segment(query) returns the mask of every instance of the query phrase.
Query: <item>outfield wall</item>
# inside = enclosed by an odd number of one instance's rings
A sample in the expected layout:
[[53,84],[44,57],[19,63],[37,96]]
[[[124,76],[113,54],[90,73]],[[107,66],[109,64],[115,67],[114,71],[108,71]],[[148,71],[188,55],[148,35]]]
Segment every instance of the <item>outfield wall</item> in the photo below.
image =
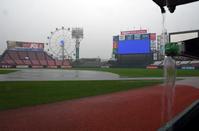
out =
[[112,63],[112,66],[115,67],[145,67],[153,63],[153,57],[152,53],[147,53],[149,54],[137,54],[121,55],[116,55],[116,57],[117,61],[114,63]]

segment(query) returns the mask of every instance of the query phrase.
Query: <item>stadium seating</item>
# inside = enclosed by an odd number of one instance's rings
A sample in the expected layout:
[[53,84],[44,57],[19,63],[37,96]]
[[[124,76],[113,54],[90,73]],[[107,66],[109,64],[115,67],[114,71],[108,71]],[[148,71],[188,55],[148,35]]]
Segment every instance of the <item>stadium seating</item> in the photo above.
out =
[[62,65],[62,61],[61,60],[57,60],[55,61],[57,66],[61,66]]
[[67,67],[71,67],[69,60],[63,60],[65,61],[60,60],[56,60],[54,59],[49,55],[46,52],[42,51],[36,51],[26,50],[28,51],[22,50],[18,50],[14,49],[16,50],[6,50],[3,54],[0,59],[0,66],[3,67],[11,67],[26,66],[34,68],[46,68],[44,67],[51,68],[55,68],[63,66]]
[[156,61],[151,65],[157,66],[161,66],[163,62],[164,61]]
[[[187,61],[189,60],[183,61],[185,60],[179,61],[180,60],[176,61],[176,67],[179,69],[185,67],[193,67],[198,69],[199,67],[199,61],[198,60],[194,60],[190,61],[192,60]],[[164,62],[162,61],[155,61],[152,65],[151,63],[152,66],[163,67],[164,66]]]

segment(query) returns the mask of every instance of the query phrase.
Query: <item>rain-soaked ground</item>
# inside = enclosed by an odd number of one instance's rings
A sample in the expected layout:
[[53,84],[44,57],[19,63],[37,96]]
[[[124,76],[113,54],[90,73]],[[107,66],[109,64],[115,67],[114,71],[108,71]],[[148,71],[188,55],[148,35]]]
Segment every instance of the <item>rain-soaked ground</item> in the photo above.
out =
[[[143,131],[145,130],[152,131],[156,130],[162,126],[161,119],[161,98],[163,87],[160,85],[149,88],[144,88],[136,90],[132,90],[104,95],[74,100],[41,105],[30,107],[26,107],[12,110],[2,111],[0,113],[0,131],[6,131],[10,130],[15,131],[34,131],[38,130],[45,131],[53,131],[57,130],[62,131],[86,131],[90,130],[101,131],[119,131],[123,130],[130,131],[134,130],[137,131]],[[25,69],[7,74],[0,74],[0,81],[33,80],[123,80],[152,79],[162,79],[161,77],[157,78],[120,78],[119,75],[111,73],[94,71],[70,70],[60,70],[52,69],[54,70],[42,69]],[[174,109],[174,116],[183,110],[194,101],[199,98],[199,90],[190,86],[184,86],[187,85],[194,85],[194,87],[199,87],[199,77],[179,78],[184,80],[177,81],[177,82],[176,91]]]
[[[5,74],[0,74],[0,81],[41,81],[56,80],[54,81],[61,80],[161,80],[164,78],[162,77],[142,77],[132,78],[122,77],[122,78],[118,75],[113,73],[98,71],[77,70],[72,70],[54,69],[19,69],[19,71],[11,73]],[[176,81],[176,84],[179,85],[187,85],[195,87],[199,87],[199,77],[180,77],[176,78],[181,80]]]
[[[3,131],[155,131],[163,125],[161,122],[161,100],[163,87],[159,86],[154,86],[154,87],[131,90],[103,95],[96,96],[73,100],[59,102],[35,106],[15,109],[3,111],[0,111],[0,130]],[[177,85],[176,89],[175,102],[173,110],[174,116],[175,116],[182,111],[192,103],[199,98],[199,90],[190,86]]]
[[74,70],[68,70],[50,69],[22,69],[18,71],[13,73],[5,74],[1,74],[0,77],[0,81],[15,81],[38,80],[110,80],[119,78],[119,75],[111,73],[106,72],[92,71]]

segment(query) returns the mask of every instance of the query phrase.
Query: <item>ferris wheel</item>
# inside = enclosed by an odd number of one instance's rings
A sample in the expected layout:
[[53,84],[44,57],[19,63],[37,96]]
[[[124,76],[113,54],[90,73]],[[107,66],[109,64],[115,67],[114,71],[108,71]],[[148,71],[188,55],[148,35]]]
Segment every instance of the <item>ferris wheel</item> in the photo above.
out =
[[47,37],[48,41],[48,43],[46,43],[45,50],[46,50],[48,54],[50,54],[53,58],[61,60],[68,59],[73,59],[74,56],[75,58],[75,41],[72,37],[72,32],[70,28],[66,28],[62,27],[60,28],[56,28],[56,30],[55,31],[50,33],[50,36]]

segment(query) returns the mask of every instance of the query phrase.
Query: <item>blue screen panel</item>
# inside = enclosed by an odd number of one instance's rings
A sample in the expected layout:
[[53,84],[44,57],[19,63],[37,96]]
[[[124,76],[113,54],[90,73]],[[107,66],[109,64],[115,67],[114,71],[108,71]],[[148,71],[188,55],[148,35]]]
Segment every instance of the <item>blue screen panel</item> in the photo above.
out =
[[149,34],[142,34],[142,39],[149,39]]
[[134,34],[134,39],[137,40],[141,40],[141,34]]
[[150,53],[150,40],[148,39],[144,39],[146,40],[127,40],[119,41],[118,46],[118,54],[133,54],[146,53]]
[[132,39],[131,35],[126,35],[125,38],[125,40],[132,40]]

